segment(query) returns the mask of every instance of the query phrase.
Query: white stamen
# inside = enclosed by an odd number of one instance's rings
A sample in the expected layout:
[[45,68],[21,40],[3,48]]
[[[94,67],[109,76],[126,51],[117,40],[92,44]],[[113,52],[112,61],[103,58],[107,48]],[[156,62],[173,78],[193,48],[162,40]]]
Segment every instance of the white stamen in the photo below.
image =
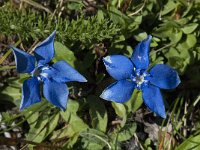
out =
[[48,70],[50,68],[48,67],[42,67],[41,71],[42,70],[43,71],[44,70]]
[[49,77],[48,76],[48,74],[46,73],[40,73],[40,77],[41,76],[45,78]]

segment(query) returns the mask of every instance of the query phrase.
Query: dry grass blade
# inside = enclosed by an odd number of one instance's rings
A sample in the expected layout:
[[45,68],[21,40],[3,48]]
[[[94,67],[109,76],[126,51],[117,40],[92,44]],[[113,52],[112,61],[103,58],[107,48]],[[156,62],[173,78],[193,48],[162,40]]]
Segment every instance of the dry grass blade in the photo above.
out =
[[31,0],[21,0],[21,1],[26,3],[35,7],[43,10],[47,12],[48,13],[52,14],[51,10],[36,2]]

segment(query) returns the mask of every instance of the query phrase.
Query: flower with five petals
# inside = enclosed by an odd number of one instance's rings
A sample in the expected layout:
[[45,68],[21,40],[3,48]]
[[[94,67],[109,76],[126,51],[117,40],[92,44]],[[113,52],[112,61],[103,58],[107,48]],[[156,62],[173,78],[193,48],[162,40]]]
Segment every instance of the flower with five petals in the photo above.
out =
[[36,47],[34,51],[34,56],[27,53],[17,48],[11,46],[14,53],[17,68],[17,72],[22,73],[28,73],[32,77],[24,81],[22,88],[22,99],[20,107],[20,111],[27,107],[31,105],[41,101],[40,88],[40,84],[43,83],[43,95],[49,102],[63,110],[67,109],[66,108],[69,91],[67,86],[65,82],[73,81],[84,82],[88,81],[79,73],[66,62],[64,61],[59,61],[52,65],[49,64],[53,57],[55,52],[54,47],[54,42],[56,31],[54,31],[51,35]]
[[130,59],[125,56],[121,55],[114,55],[103,58],[103,61],[107,71],[113,78],[118,80],[106,88],[103,92],[100,97],[105,100],[112,101],[119,103],[125,102],[129,100],[135,88],[142,91],[142,95],[144,102],[149,109],[161,117],[166,118],[165,109],[162,96],[160,90],[160,89],[171,89],[175,88],[179,85],[180,81],[179,77],[176,71],[170,67],[166,65],[162,64],[158,64],[152,67],[149,72],[147,72],[149,65],[149,56],[150,44],[152,37],[149,35],[146,39],[140,42],[136,47]]

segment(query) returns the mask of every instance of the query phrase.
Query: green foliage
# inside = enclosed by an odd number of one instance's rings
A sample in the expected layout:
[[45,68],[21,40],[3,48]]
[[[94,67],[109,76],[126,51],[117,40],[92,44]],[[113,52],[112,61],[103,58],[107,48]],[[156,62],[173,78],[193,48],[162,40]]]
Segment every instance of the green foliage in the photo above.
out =
[[[33,6],[29,7],[29,4],[23,2],[20,7],[12,5],[11,2],[6,2],[0,9],[0,49],[0,60],[4,60],[1,56],[1,49],[4,53],[7,49],[2,46],[12,44],[20,40],[18,47],[32,52],[34,46],[50,34],[53,30],[57,30],[55,46],[55,57],[53,63],[63,59],[80,72],[87,78],[89,82],[85,84],[71,83],[67,83],[70,93],[67,108],[65,112],[59,110],[45,100],[21,112],[17,111],[13,112],[8,111],[2,113],[2,118],[1,123],[5,123],[10,127],[8,130],[14,129],[13,123],[17,121],[17,126],[23,127],[23,123],[28,127],[24,133],[24,139],[28,141],[32,141],[37,144],[28,144],[29,147],[45,143],[46,142],[64,149],[84,149],[89,150],[114,149],[118,150],[125,149],[133,143],[144,149],[155,149],[155,147],[162,149],[171,149],[175,148],[178,150],[199,149],[199,111],[197,108],[199,107],[200,59],[200,2],[193,0],[173,0],[159,1],[155,0],[149,1],[113,0],[103,3],[90,4],[84,1],[72,0],[64,2],[55,0],[56,1],[45,1],[50,6],[46,7],[50,12],[41,9],[44,4],[43,2],[37,1],[39,7]],[[181,75],[182,82],[179,88],[168,92],[163,92],[168,113],[167,121],[163,121],[163,128],[158,124],[159,128],[159,132],[165,129],[168,134],[167,128],[171,123],[172,129],[169,133],[170,137],[157,138],[156,145],[150,137],[143,139],[138,136],[146,126],[145,118],[150,118],[150,120],[157,121],[141,109],[142,117],[138,113],[138,109],[142,107],[142,95],[140,91],[135,90],[130,100],[124,104],[114,103],[109,103],[99,98],[100,94],[106,86],[114,81],[106,74],[105,68],[103,68],[102,57],[114,54],[123,54],[130,57],[136,44],[140,41],[147,37],[148,33],[153,36],[150,53],[151,61],[151,65],[165,63],[176,69]],[[6,83],[1,89],[0,94],[1,102],[10,102],[14,104],[19,108],[21,96],[21,88],[23,81],[29,77],[29,75],[21,76],[4,79]],[[0,73],[8,71],[13,68],[13,62],[11,66],[0,66]],[[13,58],[9,58],[8,61],[13,61]],[[3,129],[1,133],[6,132]],[[173,145],[169,148],[168,145]]]
[[198,150],[200,147],[200,142],[199,144],[200,136],[200,135],[195,135],[197,136],[191,137],[187,139],[180,145],[175,149],[178,150],[184,150],[182,149],[187,150],[191,150],[189,149]]
[[36,40],[46,37],[51,32],[56,29],[58,36],[58,40],[68,46],[80,45],[79,49],[83,49],[85,47],[91,47],[94,43],[98,43],[104,40],[108,40],[113,38],[113,37],[118,35],[120,28],[116,25],[112,23],[109,19],[102,19],[98,16],[90,17],[86,19],[83,16],[77,17],[77,19],[71,21],[60,18],[56,18],[56,20],[52,19],[52,17],[45,14],[38,14],[38,12],[26,11],[19,11],[7,8],[0,8],[0,20],[1,24],[0,29],[1,33],[0,34],[2,36],[7,36],[12,39],[16,36],[24,41],[27,41],[31,39]]

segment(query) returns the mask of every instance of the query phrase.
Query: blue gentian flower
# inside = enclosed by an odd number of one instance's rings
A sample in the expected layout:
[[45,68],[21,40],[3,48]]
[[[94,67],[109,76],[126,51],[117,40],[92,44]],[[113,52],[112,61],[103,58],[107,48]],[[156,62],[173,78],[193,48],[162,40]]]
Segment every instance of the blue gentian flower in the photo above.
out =
[[41,101],[40,88],[40,83],[43,83],[43,94],[46,99],[54,105],[58,107],[63,110],[67,109],[66,108],[69,91],[67,86],[64,82],[74,81],[83,82],[87,82],[87,80],[67,63],[68,62],[63,61],[59,61],[52,65],[49,64],[53,57],[55,52],[54,49],[54,42],[56,31],[54,31],[49,37],[36,47],[34,52],[34,56],[31,55],[17,48],[11,46],[14,53],[18,73],[28,73],[32,77],[24,81],[22,89],[22,99],[20,109],[21,110],[31,105]]
[[161,117],[166,118],[165,109],[160,89],[172,89],[178,86],[180,82],[179,76],[175,70],[168,66],[163,64],[158,64],[152,67],[149,72],[147,71],[149,66],[149,57],[150,43],[152,38],[153,37],[149,35],[148,37],[137,45],[130,59],[125,56],[121,55],[114,55],[103,58],[103,61],[107,71],[113,78],[118,80],[106,88],[103,92],[100,97],[106,100],[121,103],[125,102],[129,100],[135,88],[142,91],[142,95],[144,102],[149,109],[154,112]]

